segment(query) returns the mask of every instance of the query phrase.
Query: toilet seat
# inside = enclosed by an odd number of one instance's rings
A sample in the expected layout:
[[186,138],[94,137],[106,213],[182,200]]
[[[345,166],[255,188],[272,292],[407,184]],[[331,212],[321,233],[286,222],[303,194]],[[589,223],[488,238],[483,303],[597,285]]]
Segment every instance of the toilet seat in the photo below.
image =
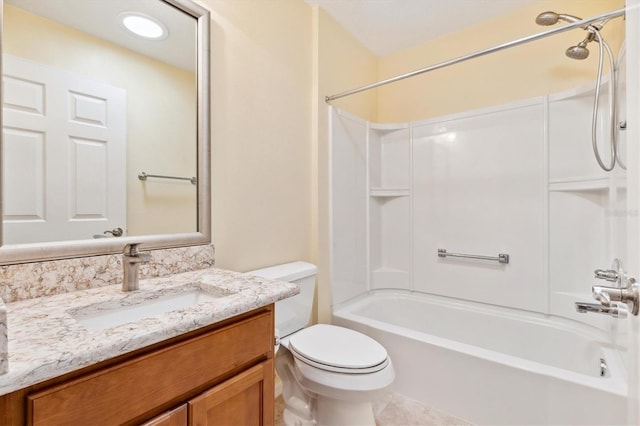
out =
[[288,348],[296,359],[321,370],[346,374],[367,374],[376,372],[385,368],[389,363],[388,355],[383,346],[373,339],[363,334],[350,329],[331,325],[319,324],[303,329],[289,337]]

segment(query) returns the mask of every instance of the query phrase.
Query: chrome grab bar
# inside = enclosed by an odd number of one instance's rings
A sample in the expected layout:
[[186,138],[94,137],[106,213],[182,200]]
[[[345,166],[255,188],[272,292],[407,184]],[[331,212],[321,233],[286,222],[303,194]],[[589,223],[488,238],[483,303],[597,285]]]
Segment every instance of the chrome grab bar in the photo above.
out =
[[148,177],[157,178],[171,179],[178,180],[184,180],[189,181],[194,185],[196,185],[197,181],[197,177],[177,177],[173,176],[159,175],[149,174],[145,172],[140,172],[138,175],[139,180],[144,181],[146,181]]
[[477,255],[467,254],[454,253],[450,253],[445,249],[438,249],[437,254],[438,252],[438,257],[450,257],[465,258],[481,260],[497,261],[501,264],[509,264],[509,255],[500,253],[497,257]]

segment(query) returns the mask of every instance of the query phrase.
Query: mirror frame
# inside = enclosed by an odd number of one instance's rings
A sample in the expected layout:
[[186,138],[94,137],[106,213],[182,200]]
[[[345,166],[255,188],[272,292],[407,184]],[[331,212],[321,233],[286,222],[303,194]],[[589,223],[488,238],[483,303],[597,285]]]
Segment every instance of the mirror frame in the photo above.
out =
[[[132,236],[113,238],[61,241],[0,246],[0,265],[24,263],[122,253],[125,245],[132,243],[142,243],[142,250],[170,248],[207,244],[211,244],[211,225],[210,138],[210,12],[203,7],[189,0],[158,0],[172,6],[196,19],[197,27],[197,178],[197,232]],[[4,0],[0,0],[0,72],[2,68],[2,57],[4,12]],[[3,137],[0,133],[0,217],[3,217],[2,185]],[[0,129],[3,125],[2,107],[0,108]],[[3,235],[2,222],[0,222],[0,243]]]

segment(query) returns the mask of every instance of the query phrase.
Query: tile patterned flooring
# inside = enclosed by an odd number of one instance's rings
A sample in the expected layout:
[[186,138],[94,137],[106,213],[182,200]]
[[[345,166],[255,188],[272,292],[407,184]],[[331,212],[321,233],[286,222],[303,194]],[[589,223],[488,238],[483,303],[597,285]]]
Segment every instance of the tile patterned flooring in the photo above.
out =
[[[428,407],[418,402],[405,397],[399,394],[388,392],[381,400],[374,402],[373,408],[377,426],[430,426],[434,425],[443,426],[449,426],[458,425],[471,426],[472,424],[462,420]],[[284,404],[281,396],[276,399],[275,406],[275,426],[284,426],[282,415]]]

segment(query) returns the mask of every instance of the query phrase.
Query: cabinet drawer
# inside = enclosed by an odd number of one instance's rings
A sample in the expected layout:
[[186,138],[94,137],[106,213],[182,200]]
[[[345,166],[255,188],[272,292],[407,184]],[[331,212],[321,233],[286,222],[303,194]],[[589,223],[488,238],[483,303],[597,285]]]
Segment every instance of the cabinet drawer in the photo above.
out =
[[168,402],[187,395],[191,391],[210,382],[239,367],[268,354],[273,348],[272,312],[266,312],[211,332],[141,356],[114,366],[28,396],[29,423],[34,425],[89,424],[121,424],[146,414]]

